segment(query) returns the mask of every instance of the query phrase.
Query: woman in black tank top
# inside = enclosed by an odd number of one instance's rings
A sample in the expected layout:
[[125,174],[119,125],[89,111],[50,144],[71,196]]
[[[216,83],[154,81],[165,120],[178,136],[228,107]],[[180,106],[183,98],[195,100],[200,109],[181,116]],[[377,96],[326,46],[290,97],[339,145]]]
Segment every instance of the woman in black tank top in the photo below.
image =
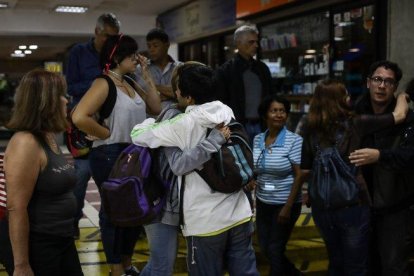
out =
[[65,130],[66,126],[66,82],[61,75],[41,70],[33,70],[25,75],[17,88],[15,108],[8,127],[16,131],[8,144],[5,154],[5,167],[8,198],[7,202],[10,238],[12,246],[14,262],[14,275],[83,275],[73,237],[73,222],[76,209],[76,202],[73,192],[76,178],[73,166],[68,164],[56,142],[55,135]]

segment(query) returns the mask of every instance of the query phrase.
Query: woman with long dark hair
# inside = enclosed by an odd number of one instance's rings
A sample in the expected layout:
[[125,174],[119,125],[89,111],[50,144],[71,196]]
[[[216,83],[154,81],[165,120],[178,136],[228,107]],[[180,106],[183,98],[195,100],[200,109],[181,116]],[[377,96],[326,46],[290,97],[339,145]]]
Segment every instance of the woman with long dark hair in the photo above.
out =
[[[303,175],[308,175],[312,172],[313,164],[318,156],[318,149],[335,146],[338,150],[341,157],[345,162],[347,166],[351,166],[348,158],[349,153],[360,147],[361,137],[392,125],[404,121],[408,108],[405,94],[401,94],[398,98],[396,107],[393,113],[375,116],[371,115],[354,116],[349,103],[349,97],[345,87],[341,82],[326,80],[319,84],[315,89],[309,110],[307,126],[302,149],[302,160],[301,167]],[[329,259],[329,275],[366,275],[367,271],[368,247],[368,235],[370,219],[370,200],[367,188],[361,173],[358,169],[355,176],[359,191],[359,199],[357,203],[333,209],[322,208],[322,203],[311,197],[312,213],[315,223],[320,230],[328,251]],[[318,183],[311,183],[308,185],[318,185]]]
[[[147,81],[151,82],[144,58],[136,53],[138,48],[136,41],[130,36],[120,34],[107,39],[101,51],[100,61],[104,77],[98,77],[93,83],[91,87],[82,98],[75,110],[72,117],[74,124],[94,139],[89,159],[92,175],[99,189],[104,181],[106,181],[113,166],[118,156],[131,142],[130,133],[134,125],[143,121],[147,113],[158,114],[161,108],[159,96],[155,88],[144,91],[126,75],[135,72],[136,66],[140,63]],[[140,231],[138,227],[115,227],[101,208],[100,213],[100,225],[101,235],[107,262],[110,266],[112,276],[118,276],[123,274],[132,275],[138,275],[137,271],[131,271],[131,258]],[[95,116],[107,103],[107,99],[110,95],[110,82],[116,86],[116,101],[108,117],[101,122]]]

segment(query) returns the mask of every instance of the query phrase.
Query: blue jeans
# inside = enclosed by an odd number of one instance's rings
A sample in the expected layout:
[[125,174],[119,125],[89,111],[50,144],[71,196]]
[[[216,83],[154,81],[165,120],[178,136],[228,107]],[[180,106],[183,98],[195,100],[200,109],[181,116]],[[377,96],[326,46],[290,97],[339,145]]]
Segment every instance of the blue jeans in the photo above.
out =
[[178,237],[179,227],[156,222],[156,223],[149,224],[144,226],[149,245],[150,253],[149,259],[146,265],[142,270],[140,276],[164,276],[173,274],[174,266],[177,253],[178,243]]
[[283,224],[278,223],[277,220],[280,212],[284,205],[272,205],[264,203],[257,199],[256,202],[256,220],[258,239],[261,250],[270,263],[270,270],[269,275],[297,275],[300,273],[285,255],[286,245],[289,239],[294,226],[301,212],[301,203],[295,203],[291,209],[290,219],[287,223]]
[[312,208],[312,213],[315,223],[320,230],[323,239],[327,248],[329,259],[329,275],[350,275],[354,276],[363,275],[367,275],[367,271],[369,240],[370,216],[370,210],[368,206],[354,206],[352,207],[344,208],[337,210],[320,210]]
[[80,219],[84,216],[82,210],[84,206],[85,195],[86,193],[88,182],[91,176],[91,173],[88,159],[77,159],[79,158],[75,159],[75,168],[77,180],[76,185],[74,189],[74,193],[77,201],[77,211],[75,217],[75,224],[78,224]]
[[190,276],[222,276],[224,268],[228,268],[229,275],[242,276],[259,275],[256,266],[256,259],[254,250],[252,244],[252,238],[253,226],[252,222],[247,222],[232,228],[222,233],[217,235],[201,237],[199,236],[190,236],[186,237],[187,249],[187,265]]
[[[138,239],[141,227],[117,227],[112,224],[108,217],[103,211],[103,207],[101,203],[101,208],[99,214],[99,221],[102,241],[107,261],[110,264],[117,264],[121,263],[121,256],[132,256],[134,251],[135,244]],[[122,143],[124,144],[116,144],[106,145],[95,148],[92,149],[89,158],[92,175],[100,191],[101,189],[102,183],[108,179],[111,170],[117,158],[121,152],[128,144]]]

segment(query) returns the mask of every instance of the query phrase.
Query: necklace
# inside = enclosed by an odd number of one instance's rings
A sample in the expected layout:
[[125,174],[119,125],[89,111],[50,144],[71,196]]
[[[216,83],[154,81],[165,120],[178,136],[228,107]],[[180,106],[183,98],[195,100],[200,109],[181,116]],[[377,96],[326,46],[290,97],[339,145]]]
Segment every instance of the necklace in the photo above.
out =
[[115,78],[116,79],[122,83],[124,79],[123,80],[123,76],[111,70],[107,70],[111,73],[112,73]]

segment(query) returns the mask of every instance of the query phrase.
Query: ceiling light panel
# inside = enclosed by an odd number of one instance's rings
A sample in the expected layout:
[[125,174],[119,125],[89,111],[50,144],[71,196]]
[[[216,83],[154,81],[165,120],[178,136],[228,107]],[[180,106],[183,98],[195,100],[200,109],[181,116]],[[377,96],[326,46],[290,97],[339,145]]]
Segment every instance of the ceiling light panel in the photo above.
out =
[[85,13],[88,9],[87,7],[79,6],[58,6],[55,8],[55,12],[66,13]]

